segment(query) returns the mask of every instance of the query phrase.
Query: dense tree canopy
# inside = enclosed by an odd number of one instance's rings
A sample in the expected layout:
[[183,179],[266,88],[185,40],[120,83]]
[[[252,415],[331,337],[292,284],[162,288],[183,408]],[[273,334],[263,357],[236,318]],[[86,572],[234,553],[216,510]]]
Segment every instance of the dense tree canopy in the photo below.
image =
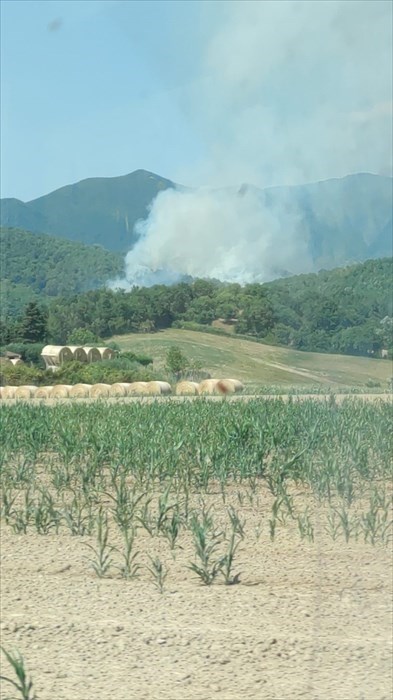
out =
[[100,286],[121,274],[123,269],[123,258],[118,254],[112,253],[98,246],[89,246],[48,235],[42,235],[17,229],[0,228],[0,264],[2,283],[0,302],[2,316],[19,313],[29,301],[36,300],[42,302],[53,297],[78,293]]
[[[149,288],[135,288],[128,292],[102,288],[67,298],[56,298],[49,304],[46,332],[49,341],[56,343],[69,343],[69,338],[86,337],[82,331],[88,331],[96,337],[108,338],[115,334],[154,331],[185,323],[203,324],[208,327],[217,318],[232,323],[236,333],[250,335],[274,344],[288,345],[302,350],[368,355],[392,348],[392,259],[386,258],[314,274],[301,275],[264,284],[250,284],[243,287],[236,284],[225,284],[210,280],[202,280],[170,286],[159,285]],[[18,321],[8,319],[2,323],[1,333],[2,343],[23,338],[23,318]]]

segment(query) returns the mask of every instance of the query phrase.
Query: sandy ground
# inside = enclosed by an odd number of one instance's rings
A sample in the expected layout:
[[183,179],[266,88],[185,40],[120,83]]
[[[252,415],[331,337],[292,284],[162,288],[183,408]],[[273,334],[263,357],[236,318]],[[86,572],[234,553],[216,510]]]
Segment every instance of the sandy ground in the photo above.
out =
[[[367,545],[362,542],[332,541],[318,524],[318,509],[316,513],[315,543],[302,541],[293,522],[279,528],[276,541],[270,542],[267,523],[271,505],[262,498],[257,508],[238,507],[246,519],[246,536],[237,557],[234,572],[241,572],[239,585],[225,586],[221,581],[208,588],[186,567],[193,559],[192,541],[182,540],[173,560],[167,541],[160,537],[150,537],[145,530],[138,531],[137,540],[143,566],[138,580],[124,581],[116,573],[99,580],[87,560],[89,552],[82,542],[94,542],[93,538],[73,537],[67,534],[40,536],[35,534],[17,535],[4,526],[1,541],[1,642],[7,650],[19,649],[32,676],[38,700],[299,700],[391,700],[393,692],[392,665],[392,559],[389,547]],[[147,554],[160,557],[169,570],[163,594],[159,593],[147,568]],[[0,695],[2,700],[13,696],[5,683]],[[4,661],[2,672],[12,676],[12,672]]]

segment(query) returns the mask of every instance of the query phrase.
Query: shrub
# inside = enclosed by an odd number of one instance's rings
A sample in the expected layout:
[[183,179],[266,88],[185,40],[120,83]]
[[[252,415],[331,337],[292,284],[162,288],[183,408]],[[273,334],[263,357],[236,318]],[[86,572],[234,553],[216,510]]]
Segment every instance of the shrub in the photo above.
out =
[[44,383],[44,377],[46,373],[39,369],[34,367],[30,367],[26,365],[7,365],[1,366],[0,375],[0,385],[3,386],[8,385],[12,386],[35,385],[39,385]]
[[110,384],[120,382],[149,381],[155,378],[150,371],[130,363],[126,366],[119,360],[114,359],[90,364],[86,364],[74,361],[65,364],[56,372],[46,372],[47,384],[69,384],[84,383],[89,384],[106,383]]
[[366,387],[371,388],[376,388],[381,386],[380,382],[370,379],[365,383],[365,385]]
[[42,359],[41,354],[42,349],[46,346],[42,343],[20,343],[12,343],[7,345],[0,348],[0,351],[3,352],[7,350],[15,353],[20,354],[23,361],[28,364],[32,363],[38,367],[42,368],[46,367]]
[[144,366],[149,366],[147,365],[153,364],[153,358],[150,357],[145,355],[138,355],[134,353],[131,351],[125,351],[120,353],[119,359],[123,359],[124,358],[130,360],[130,361],[138,363]]

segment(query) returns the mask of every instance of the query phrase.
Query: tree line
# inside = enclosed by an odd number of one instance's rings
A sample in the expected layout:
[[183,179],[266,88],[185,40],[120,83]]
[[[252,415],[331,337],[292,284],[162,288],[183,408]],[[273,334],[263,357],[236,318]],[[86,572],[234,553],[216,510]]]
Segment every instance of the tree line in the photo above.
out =
[[239,335],[246,335],[271,343],[309,351],[378,356],[383,349],[392,350],[392,259],[384,258],[333,270],[276,280],[270,283],[241,285],[201,279],[169,286],[159,285],[148,288],[134,288],[129,292],[102,288],[68,297],[57,297],[45,308],[35,301],[30,302],[19,317],[2,317],[0,329],[0,345],[18,341],[66,344],[74,332],[83,338],[87,332],[93,337],[102,339],[133,332],[152,332],[171,327],[211,328],[212,323],[220,319],[223,327]]

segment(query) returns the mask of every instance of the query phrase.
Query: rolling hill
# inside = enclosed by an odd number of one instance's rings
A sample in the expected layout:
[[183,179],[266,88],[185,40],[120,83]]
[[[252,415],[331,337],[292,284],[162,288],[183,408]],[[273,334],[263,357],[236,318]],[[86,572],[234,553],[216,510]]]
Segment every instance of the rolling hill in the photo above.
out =
[[378,383],[385,390],[392,371],[391,362],[383,360],[306,352],[300,352],[285,348],[271,346],[233,337],[217,336],[200,332],[173,329],[169,329],[155,334],[131,334],[112,337],[123,350],[131,350],[138,354],[146,354],[153,358],[155,367],[158,371],[164,367],[167,349],[175,344],[191,360],[196,360],[215,377],[235,377],[251,385],[270,385],[306,387],[318,386],[322,389],[352,387],[364,388]]
[[66,240],[53,236],[36,234],[18,229],[0,228],[0,258],[1,282],[0,306],[2,316],[18,314],[29,301],[60,296],[66,296],[102,286],[109,278],[119,275],[123,268],[123,260],[122,256],[99,247]]
[[[368,174],[355,174],[339,179],[334,179],[308,185],[269,188],[264,190],[246,184],[233,192],[240,196],[248,189],[252,189],[265,207],[286,215],[293,213],[300,225],[316,270],[338,266],[392,254],[392,178]],[[87,244],[98,244],[111,251],[126,253],[136,240],[133,228],[136,221],[147,217],[149,205],[160,191],[178,186],[171,181],[144,170],[139,170],[124,176],[111,178],[92,178],[67,186],[27,203],[14,199],[1,199],[1,222],[3,226],[21,228],[35,232],[46,233]]]

